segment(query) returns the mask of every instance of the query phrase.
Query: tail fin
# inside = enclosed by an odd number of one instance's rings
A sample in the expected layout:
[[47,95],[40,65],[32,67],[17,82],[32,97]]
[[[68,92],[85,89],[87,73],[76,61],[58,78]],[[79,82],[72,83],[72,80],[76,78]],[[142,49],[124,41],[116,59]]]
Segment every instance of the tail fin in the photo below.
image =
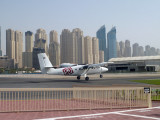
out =
[[46,74],[49,69],[53,67],[50,61],[45,53],[39,53],[38,56],[40,67],[43,74]]

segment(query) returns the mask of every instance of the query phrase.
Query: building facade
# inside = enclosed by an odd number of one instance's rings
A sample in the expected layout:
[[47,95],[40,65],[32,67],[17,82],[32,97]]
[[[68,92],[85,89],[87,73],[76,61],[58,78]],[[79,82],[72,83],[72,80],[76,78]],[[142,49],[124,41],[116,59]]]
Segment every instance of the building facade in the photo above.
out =
[[0,28],[0,56],[2,56],[1,43],[1,25]]
[[60,64],[60,44],[58,42],[58,34],[55,30],[51,30],[53,31],[50,31],[50,37],[49,52],[49,58],[53,66],[59,66]]
[[99,63],[100,63],[104,62],[104,51],[101,51],[100,49],[99,54]]
[[23,67],[26,68],[32,68],[32,53],[33,49],[34,37],[33,32],[29,31],[25,32],[25,52],[23,52]]
[[120,57],[124,57],[125,45],[126,44],[122,41],[119,42],[120,52]]
[[60,36],[60,44],[61,58],[61,63],[75,63],[75,42],[73,38],[72,31],[71,33],[68,29],[64,29],[63,31],[62,29],[62,32]]
[[131,57],[131,50],[130,41],[128,40],[126,40],[125,43],[124,56],[125,57]]
[[139,48],[138,50],[139,46],[138,43],[134,43],[136,44],[133,44],[133,50],[132,57],[139,56]]
[[83,31],[81,29],[77,28],[75,29],[73,29],[72,33],[74,42],[75,44],[74,43],[75,49],[75,63],[78,64],[84,64],[84,42]]
[[93,55],[93,64],[98,64],[99,62],[99,43],[98,38],[94,37],[92,39],[92,47],[93,53],[92,51]]
[[85,64],[93,64],[93,56],[92,43],[92,38],[90,36],[86,36],[85,38],[84,36],[84,43],[85,57]]
[[35,36],[34,48],[35,47],[40,48],[45,50],[45,52],[48,56],[48,43],[46,31],[43,29],[41,28],[37,30]]
[[106,43],[106,29],[104,24],[96,33],[96,36],[99,40],[99,50],[103,51],[102,50],[104,51],[104,61],[107,61],[107,56]]
[[111,59],[112,58],[116,58],[117,56],[117,49],[116,36],[116,28],[114,27],[108,32],[107,37],[107,45],[108,59],[107,60]]
[[32,58],[32,62],[33,68],[36,68],[34,69],[39,70],[40,68],[38,57],[38,54],[41,53],[45,53],[45,49],[41,48],[34,47],[33,49]]

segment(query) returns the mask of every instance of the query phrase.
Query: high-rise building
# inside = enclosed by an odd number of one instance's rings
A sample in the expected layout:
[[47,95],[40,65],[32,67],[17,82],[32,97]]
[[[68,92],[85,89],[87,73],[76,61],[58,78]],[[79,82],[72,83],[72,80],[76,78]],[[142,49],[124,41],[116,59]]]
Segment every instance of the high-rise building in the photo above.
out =
[[151,56],[155,56],[156,54],[156,49],[153,47],[151,47],[150,50]]
[[108,59],[107,60],[111,59],[112,58],[116,58],[117,56],[117,49],[116,36],[116,28],[114,27],[108,32],[107,37],[107,45]]
[[7,31],[6,29],[6,55],[7,55],[9,59],[14,59],[14,64],[15,68],[22,68],[22,60],[23,44],[23,33],[19,31],[13,31],[12,29],[8,29]]
[[23,67],[22,63],[22,59],[23,45],[23,33],[19,31],[15,31],[15,59],[16,65],[15,63],[16,66],[14,67],[18,68],[22,68]]
[[118,40],[117,43],[117,57],[121,57],[120,46]]
[[93,53],[92,51],[93,55],[93,64],[95,64],[99,63],[99,43],[98,38],[94,37],[92,39],[92,47]]
[[120,57],[124,57],[125,45],[126,44],[122,41],[119,42],[120,50]]
[[137,56],[144,56],[144,50],[142,46],[139,46],[138,49],[139,55]]
[[125,43],[124,56],[125,57],[131,57],[131,52],[130,41],[128,40],[126,40]]
[[49,52],[49,57],[51,62],[53,66],[59,66],[60,64],[60,46],[58,42],[58,33],[56,31],[52,30],[51,32],[50,30],[50,37]]
[[25,52],[32,52],[33,50],[34,44],[33,46],[34,41],[34,37],[33,32],[29,31],[28,31],[26,32],[25,33]]
[[160,55],[160,49],[158,49],[160,48],[156,49],[156,54],[159,55]]
[[74,43],[75,49],[75,63],[78,64],[84,64],[84,42],[83,31],[81,29],[77,28],[75,29],[73,29],[72,33],[74,42],[75,44]]
[[48,44],[46,31],[43,29],[41,28],[37,30],[35,36],[35,40],[34,47],[40,48],[45,50],[45,52],[48,56]]
[[6,32],[6,55],[7,55],[9,59],[15,59],[15,34],[14,30],[10,29],[7,29]]
[[133,52],[132,57],[139,56],[139,48],[138,50],[139,46],[138,43],[134,43],[136,44],[133,44]]
[[100,49],[99,54],[99,63],[100,63],[104,62],[104,51],[101,51]]
[[75,42],[73,38],[72,31],[71,33],[68,29],[64,29],[63,31],[62,29],[62,32],[60,36],[60,44],[61,58],[61,63],[75,63],[75,48],[76,50],[75,46]]
[[151,54],[150,50],[150,46],[148,45],[146,45],[145,48],[145,56],[150,56]]
[[33,34],[31,31],[27,31],[26,33],[25,31],[25,52],[23,52],[23,67],[28,68],[32,68],[32,58],[33,44],[34,35]]
[[99,40],[99,50],[103,50],[104,52],[104,61],[107,61],[107,56],[106,43],[106,29],[104,24],[96,33],[96,36]]
[[38,71],[40,68],[38,57],[38,54],[41,53],[45,53],[45,49],[41,48],[34,47],[33,49],[32,58],[33,58],[32,61],[33,68],[37,69]]
[[0,56],[2,56],[1,43],[1,25],[0,28]]
[[90,36],[86,36],[85,38],[84,36],[84,43],[85,57],[85,64],[93,64],[93,55],[92,44],[92,40]]

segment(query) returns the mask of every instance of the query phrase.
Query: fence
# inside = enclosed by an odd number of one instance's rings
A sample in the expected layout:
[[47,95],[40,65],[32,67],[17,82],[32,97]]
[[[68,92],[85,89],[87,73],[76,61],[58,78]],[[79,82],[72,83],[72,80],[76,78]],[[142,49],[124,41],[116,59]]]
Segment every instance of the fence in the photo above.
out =
[[1,88],[0,91],[0,112],[10,112],[31,111],[39,111],[60,110],[68,110],[89,109],[98,109],[111,108],[109,109],[116,108],[124,108],[145,107],[151,107],[151,95],[149,94],[145,94],[144,92],[144,88],[142,87],[136,87],[138,88],[133,87],[135,88],[32,88]]
[[157,87],[158,88],[153,87],[151,93],[151,99],[154,100],[160,100],[160,86],[159,88]]

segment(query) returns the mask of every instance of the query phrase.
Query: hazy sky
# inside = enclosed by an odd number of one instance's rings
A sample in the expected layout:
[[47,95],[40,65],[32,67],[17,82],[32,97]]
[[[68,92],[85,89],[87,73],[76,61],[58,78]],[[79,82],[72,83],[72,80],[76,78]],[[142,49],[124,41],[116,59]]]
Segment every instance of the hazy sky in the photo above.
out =
[[158,48],[160,48],[160,0],[0,0],[0,25],[2,28],[2,49],[5,53],[6,45],[6,29],[10,28],[15,30],[19,30],[23,32],[23,33],[29,30],[35,33],[38,28],[44,28],[49,36],[50,30],[56,30],[60,36],[62,29],[69,29],[71,30],[75,28],[79,28],[83,30],[84,36],[88,35],[93,37],[96,36],[96,32],[101,26],[105,24],[107,33],[112,27],[112,26],[116,26],[117,32],[117,41],[123,41],[129,39],[132,44],[136,42],[143,46],[148,45]]

